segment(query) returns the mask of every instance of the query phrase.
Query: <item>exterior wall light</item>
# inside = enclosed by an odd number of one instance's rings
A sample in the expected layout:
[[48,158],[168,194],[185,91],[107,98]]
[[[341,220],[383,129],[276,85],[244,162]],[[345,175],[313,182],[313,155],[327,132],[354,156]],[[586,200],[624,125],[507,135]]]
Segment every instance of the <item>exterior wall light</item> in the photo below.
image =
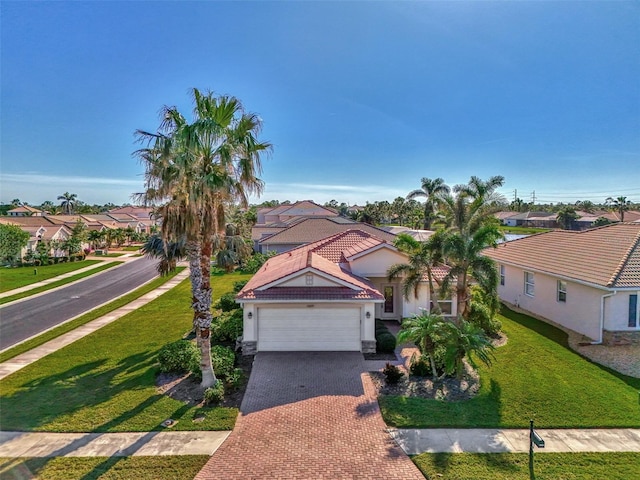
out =
[[247,319],[252,319],[253,315],[252,312],[248,312],[247,316],[249,318]]
[[371,314],[368,310],[365,315],[367,319],[371,318]]

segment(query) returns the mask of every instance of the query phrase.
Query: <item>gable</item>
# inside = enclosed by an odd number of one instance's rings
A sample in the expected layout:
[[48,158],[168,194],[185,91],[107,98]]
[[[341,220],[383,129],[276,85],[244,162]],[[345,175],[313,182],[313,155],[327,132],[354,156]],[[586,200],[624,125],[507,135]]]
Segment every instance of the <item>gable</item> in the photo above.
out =
[[322,276],[314,272],[306,272],[277,284],[278,287],[303,287],[307,288],[328,287],[343,287],[345,283],[337,282],[336,280],[326,276]]
[[408,262],[408,257],[402,253],[388,248],[379,248],[369,251],[361,253],[363,254],[353,256],[348,259],[351,270],[354,274],[365,277],[386,277],[388,269],[395,264]]

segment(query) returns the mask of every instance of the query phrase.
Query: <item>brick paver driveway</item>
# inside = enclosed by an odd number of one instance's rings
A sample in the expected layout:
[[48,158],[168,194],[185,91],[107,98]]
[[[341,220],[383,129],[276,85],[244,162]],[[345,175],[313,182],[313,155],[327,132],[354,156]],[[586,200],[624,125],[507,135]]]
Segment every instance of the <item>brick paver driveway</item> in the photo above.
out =
[[386,432],[369,379],[363,372],[372,369],[358,352],[288,352],[284,353],[258,353],[255,358],[253,369],[235,429],[200,472],[196,479],[396,479],[425,479],[418,470]]

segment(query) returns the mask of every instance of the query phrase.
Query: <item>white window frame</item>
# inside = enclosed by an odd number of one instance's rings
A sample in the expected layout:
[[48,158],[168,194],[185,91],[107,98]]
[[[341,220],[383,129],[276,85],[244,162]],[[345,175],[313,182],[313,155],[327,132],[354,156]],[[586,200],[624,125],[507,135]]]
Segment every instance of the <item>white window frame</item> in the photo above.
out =
[[566,303],[567,295],[567,282],[563,280],[557,280],[557,301],[562,303]]
[[535,297],[535,278],[533,272],[524,271],[524,294],[531,297]]
[[500,283],[501,287],[505,285],[505,266],[501,264],[499,267]]
[[[443,300],[439,300],[438,303],[440,307],[443,312],[442,316],[445,317],[453,317],[453,300],[451,299],[447,299]],[[449,309],[451,313],[444,313],[444,307],[443,309],[444,304],[448,304],[450,308]],[[431,311],[432,314],[433,312],[433,306],[434,302],[432,300],[430,303]]]

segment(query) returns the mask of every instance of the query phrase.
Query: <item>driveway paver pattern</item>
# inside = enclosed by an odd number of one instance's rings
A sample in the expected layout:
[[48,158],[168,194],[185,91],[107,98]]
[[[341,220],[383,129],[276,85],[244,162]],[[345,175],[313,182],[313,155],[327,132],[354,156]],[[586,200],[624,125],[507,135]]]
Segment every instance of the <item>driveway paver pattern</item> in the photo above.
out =
[[421,473],[390,436],[382,419],[372,385],[365,372],[376,368],[378,362],[366,362],[358,352],[261,352],[256,355],[251,376],[235,429],[200,472],[196,479],[364,479],[424,479]]

